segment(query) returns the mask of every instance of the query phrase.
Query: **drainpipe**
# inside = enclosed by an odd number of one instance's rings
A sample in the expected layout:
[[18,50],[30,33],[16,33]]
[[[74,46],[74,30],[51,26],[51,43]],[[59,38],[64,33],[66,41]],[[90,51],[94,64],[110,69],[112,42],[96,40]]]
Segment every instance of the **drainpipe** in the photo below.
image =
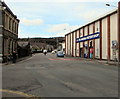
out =
[[118,2],[118,65],[120,65],[120,2]]
[[2,40],[3,42],[3,37],[1,33],[0,35],[0,65],[2,63],[2,59],[3,53],[2,54],[3,50],[3,44]]

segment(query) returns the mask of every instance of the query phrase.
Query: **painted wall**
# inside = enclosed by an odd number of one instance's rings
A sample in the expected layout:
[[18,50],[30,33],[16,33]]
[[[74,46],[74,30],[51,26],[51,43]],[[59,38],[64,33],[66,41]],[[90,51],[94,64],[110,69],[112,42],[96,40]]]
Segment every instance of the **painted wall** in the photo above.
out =
[[70,55],[70,35],[68,35],[68,55]]
[[[80,37],[83,37],[83,29],[80,29]],[[80,48],[84,47],[83,46],[83,42],[80,42]]]
[[[89,27],[89,34],[93,34],[93,24],[90,24]],[[92,41],[93,42],[93,40],[89,40],[89,48],[90,46],[90,42]],[[93,43],[92,44],[93,47]]]
[[70,51],[70,55],[72,55],[72,51],[73,45],[73,34],[71,32],[70,36],[71,34],[71,43],[70,47],[71,45],[70,49],[71,47]]
[[67,51],[68,43],[67,45],[68,41],[67,36],[65,36],[65,48],[66,56],[68,53],[68,49]]
[[89,34],[93,34],[93,24],[92,24],[90,25],[89,26]]
[[[76,44],[77,48],[76,51],[76,56],[79,56],[79,43]],[[77,36],[75,37],[79,38],[79,30],[77,30]]]
[[[87,36],[88,34],[88,26],[85,26],[84,31],[84,36]],[[87,50],[84,46],[84,54],[88,54],[88,48]],[[85,41],[84,44],[85,45],[89,46],[88,43],[88,41]]]
[[73,44],[73,56],[75,56],[76,48],[76,40],[75,35],[76,31],[75,33],[74,31],[73,36],[74,34],[73,39],[74,37]]
[[107,50],[108,52],[107,47],[107,18],[103,18],[105,19],[102,19],[102,43],[103,41],[102,48],[102,59],[107,59]]
[[[117,32],[118,28],[117,25],[118,27],[117,17],[117,13],[115,14],[110,16],[110,41],[111,55],[111,60],[115,59],[114,58],[114,57],[113,53],[114,55],[112,48],[112,42],[113,40],[117,40],[118,42]],[[118,52],[116,53],[117,55],[118,58]]]
[[[99,60],[100,56],[100,39],[96,39],[95,42],[95,58],[98,58]],[[95,23],[95,33],[98,32],[100,32],[99,25],[100,27],[100,22],[98,21],[96,22]]]

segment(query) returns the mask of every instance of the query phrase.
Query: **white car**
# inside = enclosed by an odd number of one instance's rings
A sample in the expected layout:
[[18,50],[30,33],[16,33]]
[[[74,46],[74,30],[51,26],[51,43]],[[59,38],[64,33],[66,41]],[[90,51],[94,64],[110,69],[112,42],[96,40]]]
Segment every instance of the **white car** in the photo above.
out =
[[46,52],[47,54],[47,50],[43,50],[43,54],[44,53]]
[[54,54],[57,53],[57,50],[54,50],[50,53]]

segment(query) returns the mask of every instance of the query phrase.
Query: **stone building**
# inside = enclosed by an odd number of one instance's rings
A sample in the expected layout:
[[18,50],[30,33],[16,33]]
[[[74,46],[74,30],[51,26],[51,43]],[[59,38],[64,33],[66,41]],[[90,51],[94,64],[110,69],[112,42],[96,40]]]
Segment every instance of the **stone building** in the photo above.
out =
[[17,52],[17,45],[18,33],[19,19],[17,19],[17,16],[13,14],[13,13],[10,9],[5,3],[5,2],[0,1],[0,60],[1,62],[5,62],[10,60],[12,55],[12,52],[15,51]]

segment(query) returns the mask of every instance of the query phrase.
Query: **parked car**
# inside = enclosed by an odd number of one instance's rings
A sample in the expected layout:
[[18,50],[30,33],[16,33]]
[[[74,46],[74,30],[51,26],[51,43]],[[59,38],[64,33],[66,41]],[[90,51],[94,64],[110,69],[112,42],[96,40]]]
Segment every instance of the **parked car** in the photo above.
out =
[[63,51],[58,51],[57,53],[57,57],[64,57],[64,55]]

